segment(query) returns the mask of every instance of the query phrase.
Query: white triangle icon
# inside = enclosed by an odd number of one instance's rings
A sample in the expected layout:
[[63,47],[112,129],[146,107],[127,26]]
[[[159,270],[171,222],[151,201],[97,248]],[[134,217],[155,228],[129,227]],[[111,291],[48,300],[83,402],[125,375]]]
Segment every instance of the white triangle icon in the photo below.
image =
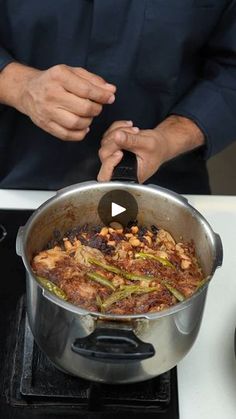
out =
[[126,211],[126,208],[123,207],[117,204],[112,202],[111,207],[111,213],[112,217],[114,217]]

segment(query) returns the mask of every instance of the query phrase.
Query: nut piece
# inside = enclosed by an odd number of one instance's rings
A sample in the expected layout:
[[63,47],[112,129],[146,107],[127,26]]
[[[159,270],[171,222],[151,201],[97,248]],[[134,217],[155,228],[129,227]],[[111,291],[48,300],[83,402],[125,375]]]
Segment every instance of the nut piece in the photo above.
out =
[[191,264],[191,261],[190,260],[182,259],[181,264],[181,268],[184,269],[188,269]]
[[125,236],[127,238],[133,238],[134,237],[132,233],[126,233]]
[[63,239],[64,243],[64,244],[66,251],[70,251],[73,247],[73,246],[70,241],[66,238],[67,239]]
[[111,240],[107,242],[107,245],[111,246],[115,246],[116,242]]
[[111,222],[109,226],[113,229],[116,230],[122,230],[123,233],[123,228],[122,224],[121,224],[118,222],[114,222],[116,221],[112,222]]
[[134,234],[138,233],[139,229],[138,226],[132,226],[131,228],[131,232]]
[[99,234],[102,236],[106,236],[108,233],[108,228],[107,227],[103,227],[100,232]]
[[137,247],[140,246],[141,243],[140,240],[134,237],[132,238],[130,238],[129,242],[133,247]]
[[146,235],[142,238],[145,238],[149,245],[150,247],[152,244],[152,240],[150,236]]

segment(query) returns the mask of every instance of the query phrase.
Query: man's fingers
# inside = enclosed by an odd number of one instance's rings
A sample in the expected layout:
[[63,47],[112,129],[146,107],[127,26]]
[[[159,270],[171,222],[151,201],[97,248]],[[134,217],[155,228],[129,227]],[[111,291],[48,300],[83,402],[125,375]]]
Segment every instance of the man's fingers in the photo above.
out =
[[102,143],[104,143],[104,144],[108,141],[110,141],[110,137],[116,136],[116,132],[119,132],[121,128],[121,130],[131,134],[137,134],[139,132],[139,128],[138,127],[128,126],[124,126],[119,129],[117,130],[118,129],[111,130],[108,134],[103,136]]
[[52,79],[62,84],[65,90],[77,96],[85,99],[89,99],[100,104],[111,104],[115,101],[115,97],[114,93],[107,89],[103,87],[96,85],[92,83],[88,80],[78,75],[67,66],[56,66],[50,69]]
[[96,85],[104,88],[112,92],[113,93],[115,93],[116,89],[116,86],[112,84],[108,83],[101,77],[95,74],[90,72],[83,68],[79,67],[70,67],[70,70],[74,72],[75,74],[84,78],[92,83]]
[[64,141],[80,141],[84,139],[89,130],[89,128],[82,130],[70,130],[65,128],[57,123],[58,122],[51,121],[45,129],[48,132],[52,135]]
[[64,82],[64,88],[68,91],[82,98],[89,99],[97,103],[102,104],[112,104],[115,100],[115,95],[109,91],[93,84],[86,80],[78,77],[71,72],[72,76],[67,78]]
[[99,150],[98,155],[99,153],[99,157],[102,163],[108,158],[114,154],[116,152],[120,151],[120,147],[113,141],[111,142],[109,142],[106,146],[102,146]]
[[[124,150],[124,147],[122,147],[117,139],[119,136],[118,132],[117,132],[113,134],[115,135],[109,136],[109,139],[105,137],[102,141],[101,143],[101,147],[99,150],[99,156],[102,163],[105,159],[106,159],[112,155],[117,151],[122,149],[123,148]],[[131,127],[130,130],[132,129]],[[127,131],[128,133],[128,128]]]
[[99,151],[99,156],[102,163],[106,159],[112,155],[117,151],[122,149],[131,151],[134,153],[139,154],[143,147],[142,143],[144,139],[140,137],[137,133],[140,130],[134,132],[134,127],[126,128],[126,131],[119,131],[112,132],[106,137],[101,141],[101,147]]
[[115,155],[123,150],[131,151],[136,155],[138,170],[137,174],[139,182],[142,183],[152,175],[157,170],[156,161],[156,139],[149,135],[145,135],[145,131],[140,130],[140,131],[136,133],[132,132],[132,127],[125,130],[116,130],[102,140],[102,145],[99,151],[99,156],[102,163],[101,171],[99,174],[99,179],[108,180],[112,173],[116,164],[118,164],[114,158]]
[[107,84],[102,78],[80,68],[74,69],[65,65],[56,65],[44,71],[36,71],[36,74],[27,81],[22,93],[23,98],[21,108],[24,114],[28,115],[36,125],[53,135],[63,140],[79,141],[84,138],[92,121],[92,119],[100,114],[105,103],[112,103],[115,99],[114,93],[116,89],[115,86]]
[[[103,137],[101,142],[102,146],[105,146],[111,142],[113,142],[120,139],[119,138],[120,134],[119,135],[120,129],[115,129],[108,134],[104,136]],[[122,131],[124,131],[127,133],[132,134],[136,134],[140,131],[138,127],[134,127],[130,126],[132,127],[122,127]],[[117,142],[118,144],[118,141]]]
[[101,167],[97,177],[97,180],[101,182],[108,181],[111,179],[114,168],[118,165],[121,160],[123,156],[123,155],[122,151],[116,151],[113,155],[104,160]]
[[118,146],[122,149],[133,152],[133,153],[137,154],[137,156],[147,152],[151,154],[155,152],[157,147],[157,140],[152,136],[146,134],[146,130],[140,130],[136,133],[134,132],[128,132],[128,130],[121,130],[116,133],[115,137],[116,137],[115,141]]
[[163,162],[161,150],[163,146],[163,142],[159,141],[159,137],[154,130],[141,130],[135,134],[132,130],[132,127],[124,129],[118,129],[114,132],[110,132],[108,136],[102,140],[101,147],[99,151],[99,156],[101,160],[102,164],[98,177],[98,180],[102,181],[106,181],[110,179],[115,166],[119,163],[122,157],[122,151],[126,150],[132,152],[136,155],[137,163],[137,173],[138,181],[142,183],[152,176],[159,168]]
[[53,120],[58,123],[58,125],[70,130],[83,130],[89,127],[92,121],[92,118],[81,117],[65,110],[61,109],[58,109],[54,111],[53,116]]
[[134,152],[134,153],[141,149],[140,148],[140,147],[143,148],[142,145],[142,141],[141,143],[142,138],[137,134],[129,133],[125,131],[119,131],[116,136],[116,143],[123,149]]
[[102,105],[99,104],[87,99],[83,99],[73,94],[63,91],[65,92],[60,92],[60,94],[56,99],[56,101],[61,109],[63,109],[73,113],[76,115],[84,117],[93,117],[97,116],[101,113],[102,109]]
[[120,121],[116,121],[109,126],[109,127],[104,134],[103,137],[104,138],[112,132],[116,130],[116,129],[123,128],[132,127],[134,122],[126,120],[122,120]]

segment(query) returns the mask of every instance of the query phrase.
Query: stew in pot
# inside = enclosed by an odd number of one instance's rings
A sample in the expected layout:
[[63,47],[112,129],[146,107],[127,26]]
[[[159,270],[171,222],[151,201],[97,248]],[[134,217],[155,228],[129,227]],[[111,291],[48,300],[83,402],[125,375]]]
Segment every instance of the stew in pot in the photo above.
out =
[[119,315],[139,314],[164,310],[192,296],[205,282],[201,268],[197,259],[193,242],[176,242],[168,231],[153,225],[149,228],[132,223],[125,228],[115,222],[108,226],[81,226],[69,231],[61,238],[59,232],[55,232],[55,237],[46,248],[34,256],[31,264],[34,272],[41,284],[59,297],[85,309],[92,311]]

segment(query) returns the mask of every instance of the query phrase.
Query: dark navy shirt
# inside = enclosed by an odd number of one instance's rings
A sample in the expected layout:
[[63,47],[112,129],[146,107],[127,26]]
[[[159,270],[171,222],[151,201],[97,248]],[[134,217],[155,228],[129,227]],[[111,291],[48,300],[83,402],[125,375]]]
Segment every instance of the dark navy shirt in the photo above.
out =
[[236,1],[220,0],[0,0],[0,70],[13,60],[44,70],[59,63],[83,67],[99,75],[117,86],[116,102],[112,105],[106,105],[101,115],[94,120],[89,134],[84,141],[76,143],[61,141],[41,130],[26,116],[7,106],[0,107],[0,188],[57,189],[70,184],[96,178],[100,165],[97,153],[102,135],[112,121],[125,119],[133,120],[135,125],[143,129],[151,129],[171,113],[182,115],[190,118],[196,122],[205,134],[207,146],[177,158],[164,165],[150,181],[169,187],[179,192],[198,193],[208,192],[208,184],[204,158],[221,150],[236,138]]

